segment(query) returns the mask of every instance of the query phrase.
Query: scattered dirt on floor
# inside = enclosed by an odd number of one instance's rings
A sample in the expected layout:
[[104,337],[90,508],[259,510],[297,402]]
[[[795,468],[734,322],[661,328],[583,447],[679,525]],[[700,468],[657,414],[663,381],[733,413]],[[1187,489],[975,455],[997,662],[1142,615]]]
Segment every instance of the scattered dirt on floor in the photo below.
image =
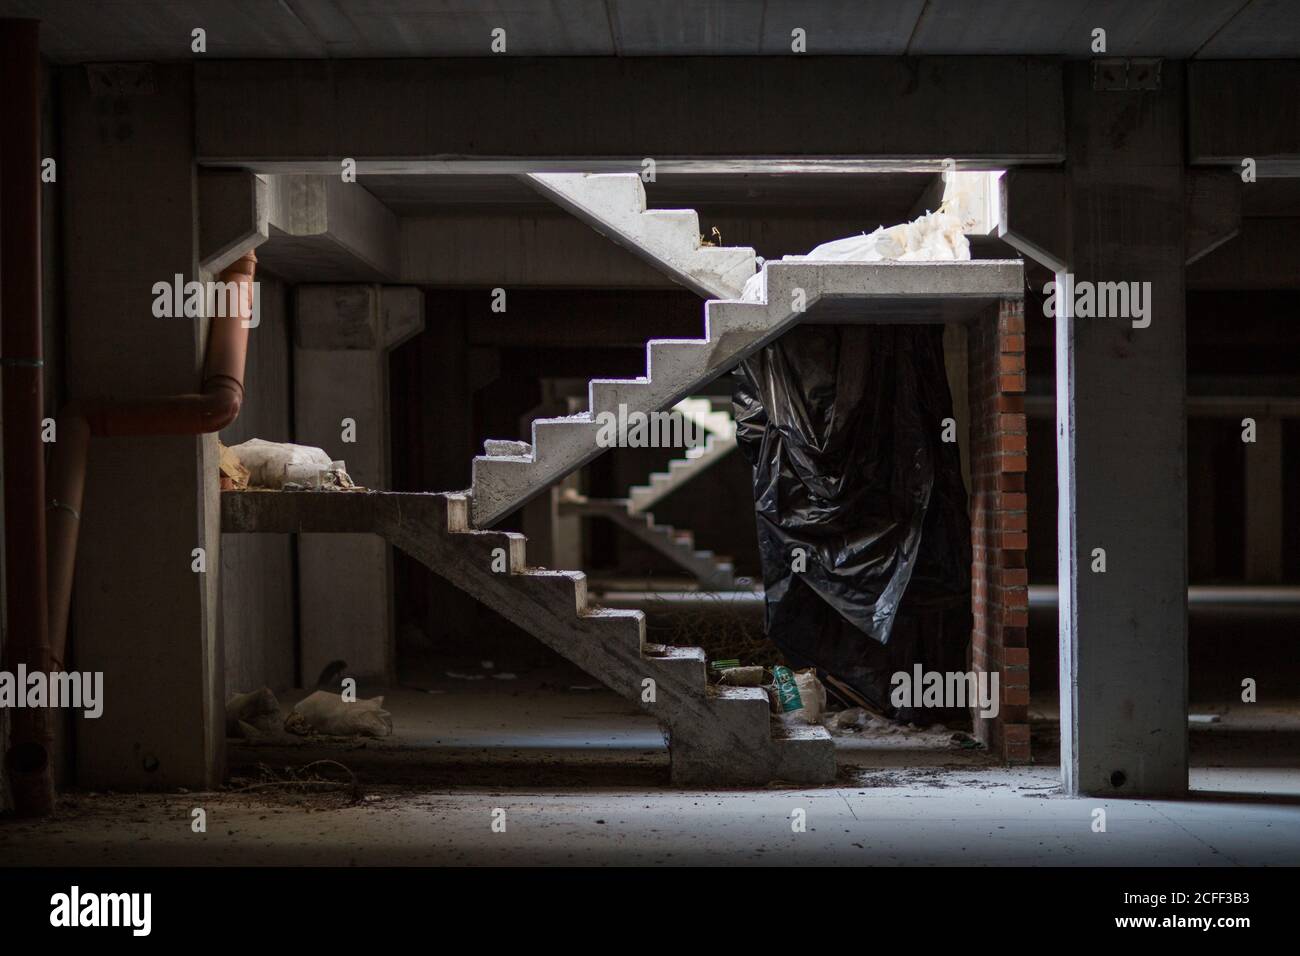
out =
[[964,764],[949,764],[936,766],[909,769],[873,770],[850,768],[852,775],[848,778],[850,785],[866,788],[925,787],[931,788],[968,787],[988,789],[1006,785],[992,780],[981,780],[977,776],[958,780],[952,778],[952,774],[957,771],[971,772],[972,768]]

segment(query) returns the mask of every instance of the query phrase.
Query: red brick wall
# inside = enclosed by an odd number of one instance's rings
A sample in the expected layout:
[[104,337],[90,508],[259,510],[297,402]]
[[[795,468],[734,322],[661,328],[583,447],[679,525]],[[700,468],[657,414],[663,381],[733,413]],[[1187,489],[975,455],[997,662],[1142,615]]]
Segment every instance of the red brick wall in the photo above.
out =
[[970,324],[968,336],[970,421],[969,456],[971,474],[973,670],[999,673],[1000,711],[996,718],[974,718],[976,735],[994,754],[1009,763],[1027,763],[1030,759],[1028,715],[1029,689],[1027,636],[1028,613],[1026,468],[1027,464],[1026,421],[1024,409],[1025,359],[1023,302],[1005,301]]

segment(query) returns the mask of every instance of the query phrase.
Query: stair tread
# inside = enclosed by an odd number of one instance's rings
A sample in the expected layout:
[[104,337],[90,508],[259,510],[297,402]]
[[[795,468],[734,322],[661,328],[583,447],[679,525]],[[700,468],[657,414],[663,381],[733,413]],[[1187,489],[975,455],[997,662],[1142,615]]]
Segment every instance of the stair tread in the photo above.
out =
[[707,661],[707,657],[703,648],[690,646],[651,644],[647,643],[643,650],[643,656],[650,659],[663,660],[689,660],[703,663]]
[[773,740],[816,741],[824,740],[829,741],[834,740],[826,728],[822,726],[773,720],[771,724],[771,736]]

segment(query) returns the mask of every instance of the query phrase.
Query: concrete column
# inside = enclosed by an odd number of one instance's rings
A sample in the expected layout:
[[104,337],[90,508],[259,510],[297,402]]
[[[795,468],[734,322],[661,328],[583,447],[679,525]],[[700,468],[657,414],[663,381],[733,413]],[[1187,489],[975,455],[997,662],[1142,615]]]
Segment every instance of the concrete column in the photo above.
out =
[[[1065,789],[1072,794],[1172,795],[1187,790],[1186,433],[1184,265],[1183,71],[1166,60],[1159,91],[1094,91],[1088,62],[1066,66],[1070,235],[1069,265],[1077,292],[1083,282],[1149,283],[1149,327],[1135,329],[1132,318],[1086,318],[1058,308],[1057,332],[1062,772]],[[1094,549],[1105,549],[1105,573],[1093,572]]]
[[1256,418],[1256,441],[1245,445],[1246,468],[1245,483],[1246,500],[1245,569],[1247,583],[1253,584],[1276,583],[1282,580],[1283,564],[1283,433],[1282,420],[1274,416]]
[[[77,779],[81,786],[98,789],[209,788],[220,781],[224,741],[222,655],[216,623],[219,527],[216,436],[104,438],[91,441],[75,585],[70,654],[77,670],[104,672],[104,713],[97,719],[76,718]],[[207,323],[195,318],[154,316],[154,283],[199,279],[191,76],[189,65],[132,66],[140,80],[93,94],[84,66],[61,71],[63,134],[58,179],[64,219],[68,391],[72,396],[125,398],[192,392],[198,387]],[[192,571],[195,548],[206,550],[206,572]]]
[[[423,328],[423,297],[418,289],[364,285],[305,285],[297,288],[294,357],[294,417],[296,442],[323,448],[334,460],[343,459],[355,483],[369,488],[388,489],[390,477],[388,394],[388,351]],[[394,643],[391,550],[377,535],[299,535],[300,681],[310,687],[328,662],[345,660],[349,676],[390,680],[394,675]]]
[[[1189,434],[1194,427],[1200,439],[1194,442],[1189,439],[1189,475],[1193,477],[1188,483],[1189,502],[1189,581],[1194,584],[1205,583],[1214,580],[1217,561],[1217,550],[1215,512],[1216,482],[1214,455],[1216,448],[1216,421],[1211,419],[1189,420]],[[1191,515],[1197,516],[1195,521],[1190,520]]]
[[971,489],[970,456],[971,426],[969,387],[968,332],[966,325],[951,323],[944,326],[943,342],[945,365],[953,406],[953,416],[956,422],[961,468],[964,485],[969,493]]
[[[582,569],[583,531],[581,516],[561,513],[560,502],[566,492],[580,492],[582,468],[562,478],[545,493],[534,498],[521,511],[522,530],[528,539],[529,560],[540,566],[555,569]],[[538,418],[566,416],[586,408],[585,382],[563,379],[542,379],[543,402],[520,417],[518,435],[527,436],[531,434],[531,423]]]
[[[233,694],[268,686],[275,690],[295,686],[294,540],[288,535],[224,534],[221,543],[222,636],[228,693]],[[291,345],[287,308],[288,288],[281,282],[264,275],[259,279],[260,324],[250,331],[245,378],[245,395],[239,418],[219,435],[224,444],[234,445],[253,438],[275,441],[292,440]]]

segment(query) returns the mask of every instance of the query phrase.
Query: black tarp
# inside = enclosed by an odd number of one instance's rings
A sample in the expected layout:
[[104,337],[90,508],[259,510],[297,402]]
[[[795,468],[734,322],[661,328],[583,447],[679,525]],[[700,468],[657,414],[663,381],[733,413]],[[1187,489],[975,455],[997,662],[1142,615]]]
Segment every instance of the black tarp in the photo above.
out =
[[[942,325],[808,325],[798,326],[745,361],[735,372],[734,404],[739,446],[753,467],[755,507],[766,594],[766,631],[794,668],[814,666],[849,685],[879,709],[906,720],[939,716],[897,712],[889,705],[890,675],[920,662],[926,670],[967,670],[966,649],[970,639],[970,523],[957,443],[943,441],[943,420],[953,415],[943,356]],[[806,557],[806,567],[797,571],[798,548]]]

